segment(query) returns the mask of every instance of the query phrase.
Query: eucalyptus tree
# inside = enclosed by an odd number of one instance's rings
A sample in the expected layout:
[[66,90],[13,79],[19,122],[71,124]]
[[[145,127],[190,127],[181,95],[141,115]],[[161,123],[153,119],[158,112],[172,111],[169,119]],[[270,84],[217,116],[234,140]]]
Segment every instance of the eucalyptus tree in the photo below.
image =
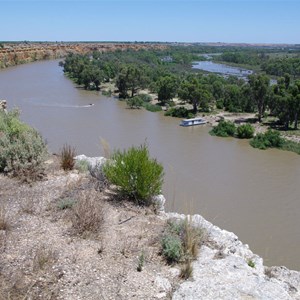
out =
[[266,108],[267,98],[268,92],[269,90],[270,80],[268,76],[259,74],[249,75],[249,84],[250,86],[253,99],[257,106],[258,114],[258,121],[261,122],[261,120]]
[[178,87],[178,79],[173,75],[166,75],[168,76],[160,77],[158,80],[156,84],[157,86],[158,100],[163,104],[173,99],[176,95]]
[[198,110],[198,106],[199,106],[204,110],[208,110],[209,102],[212,98],[212,94],[208,91],[204,84],[200,83],[199,79],[195,78],[191,78],[191,79],[183,81],[180,86],[178,93],[179,97],[183,100],[184,100],[193,105],[193,112],[196,114]]

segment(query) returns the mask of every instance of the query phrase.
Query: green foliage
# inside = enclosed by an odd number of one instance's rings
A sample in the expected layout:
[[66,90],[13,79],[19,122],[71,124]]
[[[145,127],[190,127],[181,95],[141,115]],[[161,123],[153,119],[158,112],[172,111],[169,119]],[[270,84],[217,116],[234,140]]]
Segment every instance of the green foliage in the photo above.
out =
[[140,99],[141,98],[143,102],[147,102],[147,103],[152,101],[152,97],[150,95],[146,94],[139,94]]
[[174,262],[179,262],[183,255],[183,251],[182,244],[180,237],[175,235],[169,234],[162,237],[161,243],[162,249],[162,253],[169,264],[176,263]]
[[137,271],[140,272],[141,272],[144,265],[145,258],[144,255],[144,251],[141,251],[143,252],[139,255],[138,262]]
[[39,178],[42,174],[42,164],[46,158],[47,150],[46,145],[41,136],[32,128],[19,120],[19,112],[16,110],[6,113],[0,111],[0,172],[4,171],[14,176],[17,176],[27,180],[33,180]]
[[248,139],[253,137],[255,129],[254,128],[251,124],[244,124],[237,127],[237,137],[243,139]]
[[65,199],[61,199],[58,204],[58,208],[61,210],[69,209],[73,207],[76,202],[74,199],[70,198],[63,198]]
[[203,231],[199,228],[193,226],[188,218],[184,220],[168,220],[166,231],[161,240],[162,252],[168,263],[172,263],[176,262],[183,261],[188,264],[189,261],[196,259],[198,252],[199,245],[203,237]]
[[274,130],[268,130],[267,132],[263,134],[261,133],[257,134],[250,142],[250,145],[255,148],[258,148],[264,150],[268,148],[280,148],[283,146],[284,142],[283,138],[281,137],[279,132]]
[[300,58],[298,57],[281,57],[279,58],[274,58],[267,61],[263,64],[262,65],[262,69],[267,72],[266,73],[271,75],[282,76],[285,74],[289,74],[295,76],[300,76]]
[[160,78],[159,79],[156,84],[157,84],[158,94],[158,100],[162,102],[162,104],[163,104],[168,101],[175,97],[177,90],[178,86],[178,82],[177,78],[173,75],[174,76],[170,75],[169,76],[165,76]]
[[262,134],[258,134],[249,142],[252,147],[264,150],[268,148],[277,148],[288,151],[294,152],[298,154],[300,154],[300,143],[297,143],[292,141],[286,140],[281,137],[279,132],[274,130],[268,130],[266,133]]
[[154,159],[150,159],[148,148],[145,144],[138,147],[132,147],[127,150],[121,151],[117,151],[112,155],[111,160],[106,163],[103,168],[103,171],[108,180],[112,183],[118,186],[121,193],[140,204],[147,205],[151,204],[151,197],[160,193],[163,181],[163,166]]
[[136,97],[129,98],[126,100],[126,104],[132,109],[136,108],[137,109],[143,106],[143,101],[141,97],[139,96],[134,96]]
[[165,113],[166,116],[169,116],[183,118],[193,118],[195,115],[184,107],[182,106],[178,107],[175,107],[171,108],[167,111]]
[[223,137],[234,136],[236,131],[236,128],[235,124],[229,121],[227,121],[221,120],[218,124],[218,125],[213,128],[210,132],[211,136],[212,135]]
[[283,150],[294,152],[300,155],[300,143],[295,142],[291,141],[285,140],[282,146],[281,147],[282,151]]
[[255,268],[255,264],[250,258],[250,261],[249,259],[247,263],[249,267],[254,268]]
[[161,106],[152,104],[150,103],[144,103],[143,105],[146,110],[153,112],[157,112],[162,110]]
[[73,170],[75,165],[75,161],[74,157],[76,156],[76,152],[74,147],[72,147],[69,145],[65,144],[62,149],[60,153],[60,165],[62,169],[66,171],[69,170]]

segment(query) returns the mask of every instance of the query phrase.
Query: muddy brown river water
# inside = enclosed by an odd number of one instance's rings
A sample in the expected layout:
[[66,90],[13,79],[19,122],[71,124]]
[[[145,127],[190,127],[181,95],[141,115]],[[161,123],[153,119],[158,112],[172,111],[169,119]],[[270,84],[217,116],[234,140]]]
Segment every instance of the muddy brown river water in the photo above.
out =
[[161,113],[153,113],[143,110],[128,110],[125,104],[115,99],[102,96],[97,92],[88,92],[78,88],[65,77],[56,60],[40,62],[14,67],[0,71],[0,99],[6,99],[10,108],[17,106],[22,110],[22,119],[38,129],[47,140],[51,152],[57,152],[65,142],[76,146],[77,152],[92,156],[99,156],[103,154],[99,138],[105,139],[112,148],[126,148],[132,145],[139,145],[147,140],[151,155],[163,163],[166,175],[163,191],[167,199],[167,210],[185,213],[199,213],[215,224],[238,235],[243,242],[249,244],[252,251],[263,257],[266,265],[284,265],[292,269],[300,270],[300,156],[294,153],[275,150],[262,151],[251,148],[246,141],[229,138],[213,137],[208,134],[209,126],[185,128],[179,126],[180,119],[166,117]]

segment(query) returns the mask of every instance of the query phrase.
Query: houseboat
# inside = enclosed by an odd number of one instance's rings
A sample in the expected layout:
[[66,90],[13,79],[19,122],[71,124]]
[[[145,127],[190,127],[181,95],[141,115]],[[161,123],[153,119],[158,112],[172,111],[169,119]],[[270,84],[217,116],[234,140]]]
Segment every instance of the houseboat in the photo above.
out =
[[198,117],[197,118],[187,119],[182,120],[180,124],[180,126],[184,126],[185,127],[189,126],[202,125],[207,123],[207,121],[202,118]]

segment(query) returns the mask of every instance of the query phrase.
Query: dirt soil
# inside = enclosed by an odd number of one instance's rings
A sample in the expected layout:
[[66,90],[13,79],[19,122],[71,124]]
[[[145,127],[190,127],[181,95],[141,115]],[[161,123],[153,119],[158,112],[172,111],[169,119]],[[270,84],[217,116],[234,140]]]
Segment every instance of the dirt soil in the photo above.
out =
[[[0,228],[0,299],[137,299],[170,299],[173,291],[179,283],[178,268],[167,266],[160,254],[160,238],[167,221],[159,217],[149,208],[138,207],[130,202],[118,200],[115,194],[110,190],[100,191],[90,175],[79,173],[75,171],[65,172],[59,169],[58,158],[52,157],[47,163],[47,179],[30,185],[23,184],[16,180],[0,175],[0,226],[2,221],[5,225]],[[88,221],[92,219],[82,205],[82,213],[74,208],[83,199],[93,199],[98,206],[102,217],[96,231],[79,233],[75,220],[83,216]],[[142,272],[137,271],[139,261],[142,266]]]

